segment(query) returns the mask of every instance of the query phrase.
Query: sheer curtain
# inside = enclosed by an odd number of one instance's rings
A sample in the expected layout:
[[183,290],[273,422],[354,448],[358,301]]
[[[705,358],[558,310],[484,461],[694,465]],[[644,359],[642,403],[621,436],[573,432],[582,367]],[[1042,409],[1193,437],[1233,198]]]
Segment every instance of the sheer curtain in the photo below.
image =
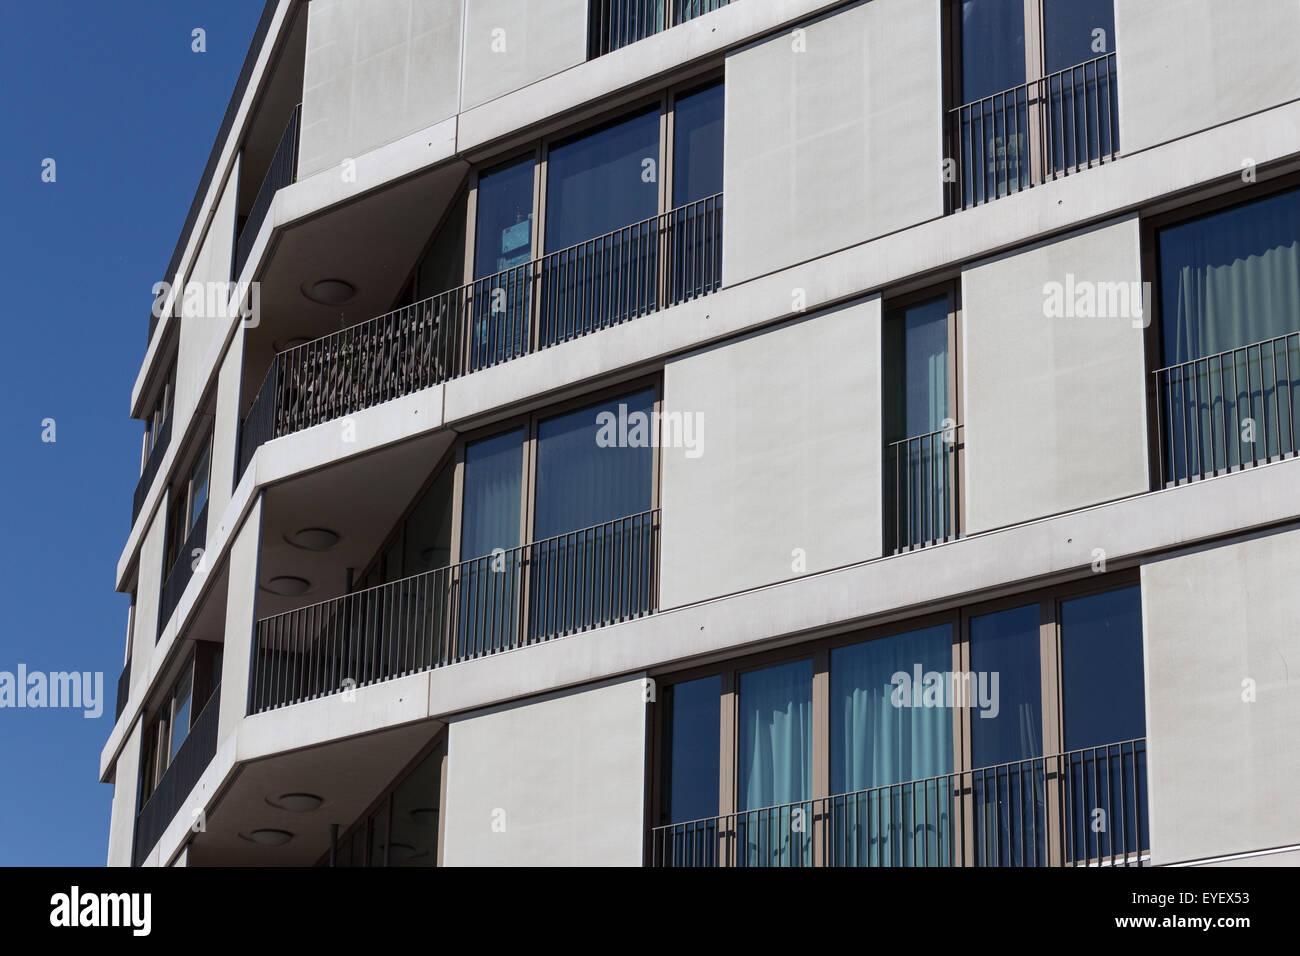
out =
[[739,682],[738,787],[738,861],[741,865],[762,866],[811,865],[813,809],[809,801],[812,791],[812,661],[806,660],[741,674]]
[[477,656],[514,645],[519,593],[519,542],[524,430],[520,429],[467,445],[465,454],[464,485],[460,555],[457,649],[460,658]]
[[[1161,321],[1164,366],[1179,366],[1161,374],[1159,383],[1166,456],[1166,478],[1180,480],[1295,450],[1300,410],[1300,337],[1292,335],[1300,330],[1300,189],[1162,230],[1159,234]],[[1246,418],[1255,422],[1254,435],[1240,431]]]
[[953,711],[948,705],[928,706],[920,695],[914,701],[907,683],[896,696],[895,674],[906,674],[912,683],[916,671],[947,676],[951,670],[952,627],[948,624],[836,649],[831,653],[831,788],[838,796],[831,801],[833,852],[841,865],[943,865],[949,858],[953,817],[951,785],[947,779],[928,779],[951,773],[953,757]]

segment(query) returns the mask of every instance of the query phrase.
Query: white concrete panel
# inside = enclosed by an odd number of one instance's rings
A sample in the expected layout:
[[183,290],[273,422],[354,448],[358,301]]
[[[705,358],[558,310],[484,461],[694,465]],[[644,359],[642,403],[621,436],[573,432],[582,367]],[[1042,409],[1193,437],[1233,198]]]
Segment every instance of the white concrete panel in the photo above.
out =
[[159,508],[155,513],[141,545],[136,604],[136,613],[132,646],[132,685],[136,684],[142,675],[146,674],[156,646],[161,585],[166,572],[163,568],[166,522],[169,494],[164,494]]
[[114,776],[107,860],[107,866],[132,866],[135,819],[136,815],[141,739],[140,724],[137,720],[133,725],[117,759]]
[[1166,863],[1300,844],[1300,817],[1294,812],[1300,780],[1300,695],[1296,689],[1300,666],[1300,606],[1295,599],[1295,573],[1300,564],[1300,530],[1291,529],[1149,562],[1142,567],[1150,810],[1153,863]]
[[239,416],[242,375],[244,335],[241,327],[236,332],[222,362],[218,377],[208,511],[208,529],[205,540],[215,542],[225,509],[232,496],[238,453],[240,423]]
[[585,61],[587,57],[587,28],[588,0],[474,0],[466,6],[464,40],[464,71],[462,109],[468,109]]
[[661,606],[667,608],[878,557],[881,553],[880,299],[875,298],[790,323],[669,362],[664,372],[664,422],[694,423],[695,440],[662,449],[662,523]]
[[[964,356],[962,375],[967,534],[1071,510],[1149,489],[1144,377],[1144,333],[1141,313],[1140,230],[1136,216],[972,267],[962,273]],[[1049,316],[1049,284],[1060,285],[1059,309]]]
[[459,99],[462,0],[315,0],[309,6],[299,169],[300,179],[456,115]]
[[183,436],[207,382],[213,348],[219,348],[231,324],[227,295],[232,269],[238,171],[228,180],[185,285],[185,290],[201,287],[204,291],[198,296],[182,295],[181,334],[177,360],[175,415],[172,434],[175,442]]
[[219,718],[218,739],[223,740],[238,727],[246,712],[252,637],[256,618],[258,562],[264,499],[259,495],[230,547],[225,639],[222,657],[222,680]]
[[801,26],[799,34],[783,33],[726,58],[724,282],[732,284],[942,215],[940,4],[900,0],[870,0]]
[[530,701],[454,720],[449,727],[444,865],[553,865],[638,866],[642,862],[646,708],[642,681],[639,677]]
[[1130,153],[1218,125],[1300,97],[1300,71],[1296,64],[1296,38],[1300,33],[1300,4],[1295,0],[1250,0],[1244,3],[1215,0],[1115,0],[1121,151]]

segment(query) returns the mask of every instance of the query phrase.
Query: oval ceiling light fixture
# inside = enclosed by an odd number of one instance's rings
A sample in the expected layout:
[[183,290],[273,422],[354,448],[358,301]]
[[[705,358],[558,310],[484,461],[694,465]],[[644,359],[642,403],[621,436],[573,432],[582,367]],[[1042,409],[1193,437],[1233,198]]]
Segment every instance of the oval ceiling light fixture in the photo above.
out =
[[294,836],[291,832],[278,829],[256,829],[247,834],[242,833],[238,834],[242,839],[258,845],[270,847],[283,846],[292,840]]
[[269,592],[281,596],[300,596],[307,593],[311,587],[311,583],[304,578],[293,576],[277,576],[266,582],[262,587]]
[[410,817],[413,822],[421,826],[433,826],[437,824],[439,811],[437,808],[417,808],[410,811]]
[[317,281],[309,286],[303,286],[301,290],[306,298],[319,304],[330,306],[337,306],[345,304],[355,296],[356,288],[350,283],[345,280],[336,278],[328,278]]
[[296,532],[284,535],[286,542],[293,546],[307,551],[320,552],[329,550],[338,544],[340,536],[337,532],[324,528],[303,528]]
[[268,798],[267,802],[273,806],[290,812],[299,813],[311,812],[323,805],[324,801],[322,797],[309,793],[286,793],[275,799]]

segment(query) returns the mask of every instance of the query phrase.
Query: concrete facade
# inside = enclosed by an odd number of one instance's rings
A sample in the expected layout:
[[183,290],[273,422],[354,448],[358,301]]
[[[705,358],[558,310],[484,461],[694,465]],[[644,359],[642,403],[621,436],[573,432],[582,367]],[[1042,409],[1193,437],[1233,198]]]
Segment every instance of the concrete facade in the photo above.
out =
[[[663,543],[661,605],[669,608],[877,557],[881,554],[880,464],[880,300],[873,299],[787,324],[668,362],[664,371],[664,419],[696,423],[696,446],[662,448]],[[774,390],[772,381],[789,381],[790,387]]]
[[641,863],[643,837],[640,816],[644,795],[646,689],[641,679],[633,678],[571,694],[562,694],[457,719],[450,726],[446,793],[448,822],[443,862],[447,865],[574,865],[635,866]]
[[972,533],[1138,493],[1148,489],[1143,336],[1140,258],[1138,220],[1134,218],[974,266],[962,272],[964,359],[962,372],[965,437],[967,532]]
[[1293,527],[1153,560],[1142,565],[1145,652],[1147,668],[1147,733],[1152,742],[1149,763],[1153,862],[1188,862],[1237,852],[1300,844],[1300,824],[1293,811],[1300,770],[1295,754],[1300,702],[1288,664],[1300,658],[1300,609],[1295,602],[1294,575],[1300,530]]
[[1124,152],[1132,153],[1300,98],[1300,70],[1296,70],[1294,38],[1300,30],[1300,6],[1291,0],[1255,0],[1246,7],[1209,0],[1115,0],[1120,103],[1120,136]]
[[[329,831],[323,817],[305,820],[289,855],[245,856],[239,833],[268,822],[267,795],[316,786],[347,826],[380,800],[422,747],[445,744],[439,849],[443,865],[640,865],[657,798],[654,748],[663,713],[646,700],[646,678],[664,682],[687,669],[1092,579],[1099,547],[1115,571],[1142,575],[1152,863],[1279,865],[1300,850],[1284,799],[1300,777],[1285,669],[1300,622],[1286,603],[1286,574],[1300,549],[1295,459],[1170,489],[1149,472],[1148,384],[1156,362],[1146,330],[1146,220],[1237,187],[1244,156],[1268,170],[1249,197],[1300,167],[1300,94],[1282,49],[1300,14],[1294,4],[1259,0],[1259,17],[1234,17],[1201,0],[1116,1],[1122,154],[1104,163],[970,209],[946,213],[942,177],[945,61],[941,3],[745,0],[588,61],[585,1],[313,0],[308,9],[299,181],[276,195],[245,269],[278,298],[258,328],[180,320],[177,435],[116,568],[119,590],[137,589],[131,702],[101,755],[100,778],[115,784],[108,862],[130,863],[142,728],[194,640],[223,641],[217,752],[146,858],[150,864],[319,863]],[[270,353],[297,339],[305,286],[331,261],[364,289],[398,287],[436,222],[376,263],[342,221],[387,230],[448,207],[481,168],[719,71],[726,81],[722,288],[262,443],[245,473],[235,473],[243,418]],[[345,700],[334,692],[248,715],[251,643],[260,617],[332,598],[361,576],[438,461],[465,439],[647,378],[659,382],[665,423],[691,420],[700,444],[660,446],[654,479],[661,524],[656,613],[378,681]],[[963,435],[960,533],[954,540],[894,555],[884,538],[882,313],[900,299],[942,284],[960,289],[957,382]],[[168,494],[180,457],[210,424],[215,429],[207,543],[218,585],[193,583],[155,645]],[[183,267],[192,278],[226,280],[234,237],[236,160]],[[365,494],[367,545],[354,522],[334,553],[296,554],[286,535],[302,527],[342,527]],[[275,561],[312,578],[308,594],[288,599],[264,588]],[[160,334],[149,346],[132,406],[162,372]],[[330,769],[342,754],[376,759],[370,775]],[[211,832],[194,838],[187,813],[206,811]],[[343,181],[337,165],[357,158],[357,181]],[[398,472],[402,494],[371,493]],[[354,264],[326,254],[353,242]],[[325,335],[344,319],[330,314],[312,334]]]
[[455,115],[459,100],[462,0],[313,0],[308,11],[307,55],[303,86],[303,111],[299,169],[300,177],[321,171]]
[[943,215],[942,179],[936,172],[942,152],[939,111],[942,72],[938,45],[939,5],[896,0],[875,0],[852,5],[727,57],[725,187],[728,195],[723,270],[727,283],[739,282]]

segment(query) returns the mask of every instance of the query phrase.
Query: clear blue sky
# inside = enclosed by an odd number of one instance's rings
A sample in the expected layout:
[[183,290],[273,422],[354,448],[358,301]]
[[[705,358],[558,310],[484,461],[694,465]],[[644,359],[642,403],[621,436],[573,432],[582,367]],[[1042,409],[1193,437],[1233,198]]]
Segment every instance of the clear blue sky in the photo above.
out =
[[[97,782],[99,756],[109,733],[124,650],[128,597],[114,593],[114,569],[128,533],[142,426],[128,418],[131,387],[144,353],[153,282],[161,281],[263,6],[263,0],[45,0],[6,5],[0,39],[0,185],[0,260],[3,264],[3,446],[0,517],[0,671],[14,672],[20,662],[32,671],[103,671],[104,714],[87,720],[80,711],[0,709],[0,865],[104,865],[112,787]],[[205,29],[207,52],[191,52],[191,30]],[[56,160],[57,182],[41,182],[42,160]],[[43,444],[41,421],[55,419],[57,441]]]

